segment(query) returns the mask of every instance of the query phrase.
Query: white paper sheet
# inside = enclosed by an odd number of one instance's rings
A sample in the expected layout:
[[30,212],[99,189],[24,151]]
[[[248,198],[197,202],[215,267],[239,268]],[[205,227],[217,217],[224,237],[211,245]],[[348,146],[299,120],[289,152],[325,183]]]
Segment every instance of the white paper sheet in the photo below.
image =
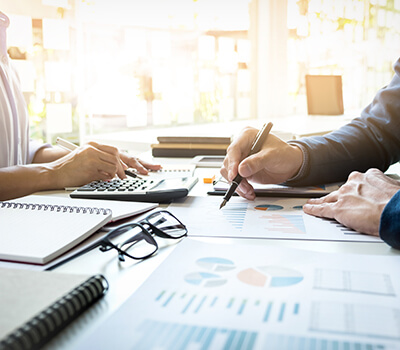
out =
[[302,210],[302,206],[308,200],[304,198],[288,198],[270,197],[258,198],[254,201],[250,201],[237,197],[232,197],[225,207],[218,210],[223,197],[188,197],[170,205],[169,210],[175,214],[188,228],[188,236],[197,236],[259,238],[321,240],[371,242],[382,242],[379,238],[358,233],[343,226],[334,220],[321,219],[305,214]]
[[[157,349],[265,349],[280,350],[315,349],[378,349],[383,350],[400,348],[400,256],[387,257],[321,253],[278,247],[250,245],[229,245],[207,244],[186,238],[150,277],[138,291],[134,294],[105,322],[87,338],[80,348]],[[114,330],[111,338],[109,330]]]

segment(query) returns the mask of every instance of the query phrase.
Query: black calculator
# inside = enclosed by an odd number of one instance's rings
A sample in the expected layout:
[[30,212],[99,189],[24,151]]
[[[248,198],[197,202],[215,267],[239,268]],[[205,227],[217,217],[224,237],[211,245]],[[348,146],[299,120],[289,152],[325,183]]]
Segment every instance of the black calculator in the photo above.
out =
[[69,196],[73,198],[94,199],[130,201],[151,202],[163,203],[170,202],[175,199],[187,196],[192,187],[198,182],[198,177],[184,177],[182,178],[152,179],[140,179],[136,178],[118,179],[114,179],[110,181],[94,181],[73,191]]

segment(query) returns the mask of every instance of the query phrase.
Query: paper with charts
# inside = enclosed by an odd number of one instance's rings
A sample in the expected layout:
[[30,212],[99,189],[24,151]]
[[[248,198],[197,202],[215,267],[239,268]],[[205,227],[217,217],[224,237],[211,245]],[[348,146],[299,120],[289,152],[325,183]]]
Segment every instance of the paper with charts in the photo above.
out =
[[187,238],[182,242],[138,290],[82,344],[81,348],[156,349],[172,349],[176,350],[195,349],[247,349],[297,350],[314,349],[356,349],[387,350],[400,349],[400,256],[373,256],[323,253],[263,245],[208,244]]
[[373,242],[382,242],[380,238],[361,234],[345,227],[336,221],[318,218],[305,214],[302,209],[302,205],[308,200],[304,198],[293,198],[271,197],[258,198],[254,201],[250,201],[237,197],[232,197],[225,207],[218,210],[223,197],[199,197],[189,196],[182,200],[173,203],[167,208],[172,212],[188,227],[188,236],[201,236],[251,238],[292,239]]

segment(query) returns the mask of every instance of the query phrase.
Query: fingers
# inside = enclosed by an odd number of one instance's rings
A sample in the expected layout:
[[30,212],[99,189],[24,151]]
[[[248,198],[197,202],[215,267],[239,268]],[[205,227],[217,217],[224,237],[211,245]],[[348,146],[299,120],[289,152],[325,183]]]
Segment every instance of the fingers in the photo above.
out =
[[334,206],[336,202],[332,203],[323,202],[319,204],[310,204],[307,202],[303,207],[303,211],[307,214],[319,217],[321,217],[333,219],[335,218],[335,213]]
[[126,178],[124,171],[128,166],[120,159],[119,154],[119,150],[115,147],[96,143],[92,141],[93,142],[89,142],[87,148],[91,150],[91,160],[96,159],[100,161],[97,165],[99,171],[104,172],[109,174],[111,178],[115,176],[115,174],[122,179]]
[[121,158],[125,160],[128,166],[137,170],[140,174],[147,175],[149,170],[152,170],[156,171],[162,169],[161,165],[157,164],[153,164],[149,162],[141,160],[138,158],[129,156],[125,154],[121,153]]
[[231,181],[234,179],[238,172],[238,166],[241,159],[239,154],[240,150],[238,150],[234,145],[232,148],[230,145],[227,151],[227,155],[224,160],[223,165],[220,172],[227,180]]
[[227,180],[232,181],[238,173],[238,166],[241,161],[248,155],[252,143],[257,133],[256,129],[248,127],[244,129],[237,139],[234,140],[227,150],[227,154],[224,160],[222,170],[221,168],[221,173]]
[[325,203],[332,203],[337,201],[339,196],[339,191],[334,191],[329,194],[325,196],[318,198],[312,198],[307,201],[308,204],[313,204],[313,205]]
[[241,176],[244,177],[250,177],[255,174],[264,169],[265,165],[266,165],[265,152],[260,152],[258,153],[248,157],[241,162],[238,167],[238,171]]
[[249,200],[254,200],[256,196],[254,190],[254,188],[248,183],[246,179],[243,179],[238,187],[237,186],[236,192],[241,196]]

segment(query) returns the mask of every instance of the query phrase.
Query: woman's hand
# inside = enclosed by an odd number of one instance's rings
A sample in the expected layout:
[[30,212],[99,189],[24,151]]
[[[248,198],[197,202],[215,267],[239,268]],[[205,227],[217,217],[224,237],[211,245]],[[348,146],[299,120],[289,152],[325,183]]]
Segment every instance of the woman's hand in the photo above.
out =
[[161,165],[157,164],[153,164],[139,159],[140,158],[133,157],[123,152],[120,152],[120,157],[123,162],[127,165],[127,167],[136,169],[140,174],[148,175],[149,170],[156,171],[162,169]]
[[128,167],[136,169],[141,174],[147,174],[149,170],[159,170],[161,166],[152,164],[141,160],[119,151],[116,147],[105,145],[94,142],[89,143],[67,154],[63,157],[46,165],[50,169],[56,184],[55,188],[59,188],[76,186],[80,186],[96,180],[110,180],[116,176],[122,179],[127,178],[124,172]]

